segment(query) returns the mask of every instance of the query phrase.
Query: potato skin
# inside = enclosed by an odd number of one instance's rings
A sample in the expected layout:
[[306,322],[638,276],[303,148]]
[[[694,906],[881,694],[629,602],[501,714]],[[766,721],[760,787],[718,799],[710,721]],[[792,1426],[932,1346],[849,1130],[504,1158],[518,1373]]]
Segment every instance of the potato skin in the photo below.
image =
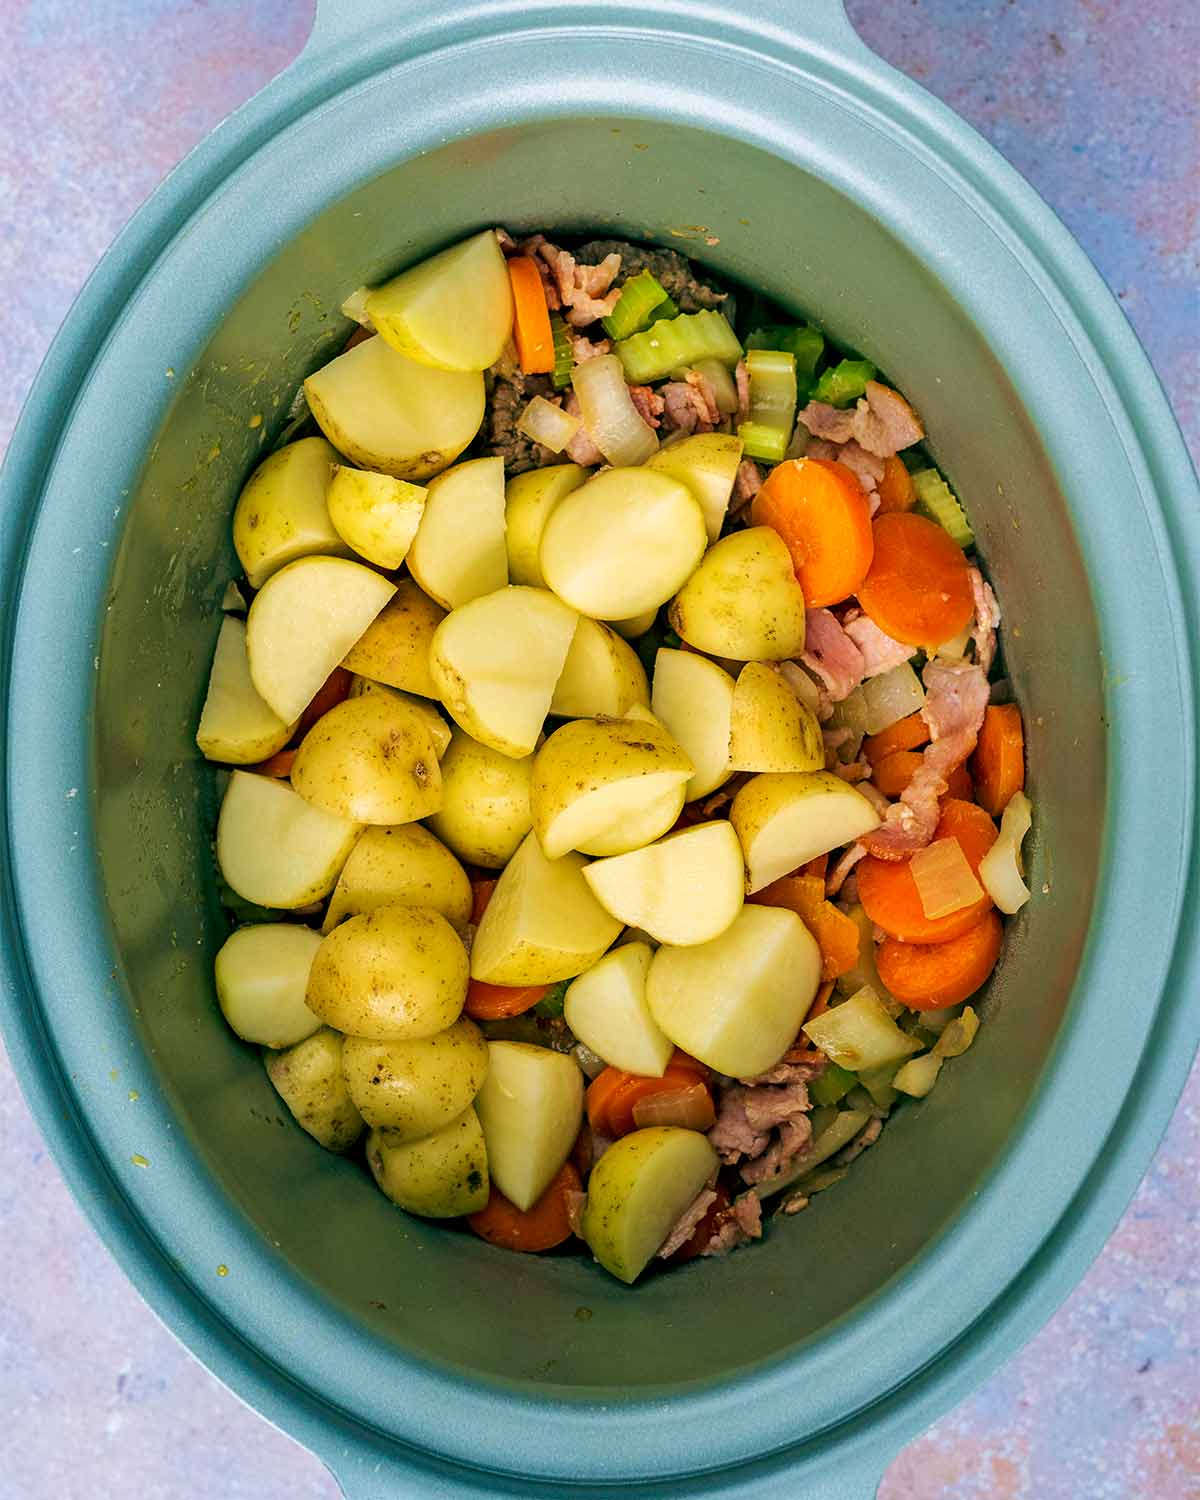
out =
[[462,1017],[449,1028],[428,1038],[403,1041],[379,1042],[351,1036],[344,1040],[342,1068],[351,1097],[369,1126],[387,1130],[389,1138],[400,1144],[418,1140],[443,1128],[471,1105],[488,1071],[488,1047],[480,1030],[470,1018]]
[[344,658],[343,664],[347,669],[380,683],[430,699],[437,699],[438,693],[429,671],[429,648],[437,628],[447,613],[423,592],[413,579],[405,578],[400,581],[393,596]]
[[532,826],[529,795],[534,755],[515,759],[477,741],[456,726],[441,763],[442,783],[442,808],[429,819],[429,826],[460,859],[490,869],[500,869],[509,861]]
[[805,602],[786,546],[771,528],[755,527],[727,535],[714,544],[671,603],[668,613],[672,628],[689,644],[708,655],[738,661],[791,659],[801,655],[805,638]]
[[479,1119],[470,1107],[440,1130],[413,1142],[398,1142],[389,1131],[371,1130],[366,1147],[367,1162],[380,1190],[399,1207],[420,1216],[434,1218],[456,1217],[480,1211],[487,1203],[490,1187],[486,1147]]
[[339,1153],[347,1151],[358,1139],[364,1128],[364,1122],[352,1100],[343,1075],[342,1063],[343,1037],[331,1028],[323,1028],[290,1049],[265,1056],[266,1071],[274,1088],[300,1126],[326,1149]]
[[472,908],[472,890],[467,874],[455,856],[431,832],[417,822],[395,826],[377,826],[366,829],[351,852],[331,896],[321,930],[325,935],[346,918],[393,904],[428,907],[441,913],[457,929],[466,928]]
[[310,1008],[339,1031],[377,1041],[404,1040],[431,1036],[451,1026],[461,1013],[468,985],[468,960],[464,944],[444,917],[431,909],[393,904],[348,919],[324,938],[312,965],[306,999]]
[[441,774],[434,744],[421,710],[394,694],[366,694],[340,702],[323,715],[304,737],[296,756],[291,775],[293,789],[308,802],[336,816],[374,825],[403,824],[436,812],[441,803]]

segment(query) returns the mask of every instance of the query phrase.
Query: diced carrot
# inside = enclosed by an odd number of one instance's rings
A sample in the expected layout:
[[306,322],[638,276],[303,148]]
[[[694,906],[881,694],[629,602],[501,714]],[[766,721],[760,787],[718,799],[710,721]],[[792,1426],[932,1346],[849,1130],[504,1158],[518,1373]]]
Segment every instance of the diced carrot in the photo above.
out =
[[823,881],[827,875],[829,854],[822,854],[807,862],[799,872],[804,875],[818,877]]
[[507,262],[514,303],[514,334],[520,366],[526,374],[552,373],[555,363],[552,331],[543,283],[536,262],[529,256],[512,256]]
[[809,929],[821,950],[823,980],[832,980],[853,967],[859,957],[859,929],[853,921],[825,898],[824,878],[818,876],[803,874],[782,876],[749,898],[752,903],[784,908],[795,912]]
[[464,1010],[466,1014],[476,1020],[492,1020],[517,1016],[532,1008],[546,995],[550,986],[542,985],[508,987],[470,979]]
[[995,966],[1002,944],[1002,922],[995,911],[989,911],[972,926],[950,941],[933,944],[908,943],[888,936],[877,949],[876,960],[881,980],[894,997],[916,1010],[938,1009],[965,1001],[983,985]]
[[856,593],[872,564],[873,542],[869,503],[855,474],[839,461],[800,459],[778,463],[754,498],[751,511],[752,523],[773,528],[787,545],[808,607],[815,608],[837,603]]
[[466,1219],[470,1228],[484,1240],[498,1247],[520,1252],[538,1252],[551,1249],[565,1242],[572,1234],[568,1210],[568,1194],[582,1192],[581,1176],[569,1160],[560,1169],[539,1199],[527,1210],[522,1211],[493,1186],[486,1207]]
[[610,1106],[614,1097],[629,1075],[620,1069],[608,1065],[588,1086],[585,1095],[585,1106],[589,1124],[596,1135],[612,1139],[616,1136],[611,1127]]
[[331,673],[301,714],[291,741],[291,745],[298,745],[310,728],[332,708],[347,698],[352,681],[352,674],[339,665]]
[[589,1122],[597,1134],[613,1139],[628,1134],[636,1128],[633,1111],[636,1103],[656,1093],[672,1093],[681,1091],[699,1082],[708,1087],[709,1071],[701,1062],[678,1051],[669,1063],[663,1076],[658,1078],[631,1073],[609,1066],[588,1087],[585,1099]]
[[471,924],[478,926],[496,888],[498,881],[494,879],[480,879],[472,882],[472,901]]
[[[878,791],[888,798],[898,798],[907,787],[923,760],[919,752],[904,750],[892,752],[875,763],[872,781]],[[971,778],[964,765],[958,765],[947,777],[947,791],[945,795],[951,798],[967,801],[973,800],[973,787]]]
[[[938,944],[953,940],[976,924],[993,903],[985,892],[976,903],[934,920],[926,916],[908,860],[892,861],[867,856],[856,865],[859,898],[869,918],[889,935],[909,943]],[[976,876],[982,859],[998,837],[995,825],[984,809],[966,801],[945,798],[933,839],[956,838]]]
[[691,1236],[669,1259],[669,1264],[681,1264],[696,1258],[708,1244],[719,1226],[723,1216],[727,1216],[730,1209],[729,1194],[719,1180],[714,1189],[715,1197]]
[[1016,792],[1023,790],[1025,777],[1023,725],[1019,707],[1015,704],[988,705],[971,762],[971,770],[975,780],[977,801],[994,817],[998,817]]
[[916,500],[915,490],[908,470],[899,455],[892,455],[884,460],[884,474],[877,486],[877,494],[880,500],[878,515],[910,511]]
[[284,749],[262,762],[246,768],[259,774],[274,778],[284,779],[290,776],[293,764],[297,753],[296,749]]
[[870,567],[857,592],[860,605],[876,626],[897,641],[916,646],[930,646],[962,633],[972,619],[974,608],[968,565],[961,549],[938,524],[912,512],[881,515],[873,524],[874,552]]
[[919,711],[902,718],[877,734],[865,738],[862,747],[864,755],[874,765],[887,756],[897,751],[918,749],[929,742],[930,731]]

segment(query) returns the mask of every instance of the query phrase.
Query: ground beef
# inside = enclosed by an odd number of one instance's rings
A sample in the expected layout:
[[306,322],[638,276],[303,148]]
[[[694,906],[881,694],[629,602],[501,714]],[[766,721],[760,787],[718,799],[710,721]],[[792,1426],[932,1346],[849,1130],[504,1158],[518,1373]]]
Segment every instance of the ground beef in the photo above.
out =
[[645,269],[651,272],[684,313],[693,313],[701,309],[718,307],[726,300],[727,294],[698,279],[687,259],[675,251],[616,240],[593,240],[580,247],[575,253],[578,261],[596,264],[609,254],[618,254],[622,257],[618,285]]
[[506,473],[509,477],[539,466],[549,461],[543,448],[517,429],[517,423],[528,402],[537,394],[547,398],[553,395],[551,379],[543,375],[526,375],[518,369],[512,369],[495,375],[488,403],[483,438],[484,452],[504,458]]

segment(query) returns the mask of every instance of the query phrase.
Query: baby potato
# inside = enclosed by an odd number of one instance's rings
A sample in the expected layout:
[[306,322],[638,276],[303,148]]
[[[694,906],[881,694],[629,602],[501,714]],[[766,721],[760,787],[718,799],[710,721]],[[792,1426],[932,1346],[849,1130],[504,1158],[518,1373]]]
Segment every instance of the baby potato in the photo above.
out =
[[196,743],[207,759],[228,764],[254,764],[275,754],[291,737],[292,726],[283,722],[259,695],[250,676],[246,644],[246,629],[242,621],[227,615],[222,621],[210,674],[208,689],[196,735]]
[[539,552],[543,532],[550,516],[565,496],[581,486],[589,476],[589,471],[576,463],[541,466],[509,479],[505,493],[506,546],[508,557],[509,580],[514,584],[545,588],[546,584],[539,562]]
[[349,1150],[361,1135],[364,1123],[351,1098],[342,1071],[343,1038],[338,1032],[325,1027],[296,1045],[265,1057],[265,1067],[271,1083],[299,1125],[326,1149],[339,1153]]
[[416,822],[392,827],[381,826],[366,829],[345,864],[330,899],[321,930],[326,934],[348,917],[366,913],[391,904],[426,907],[442,914],[456,929],[465,929],[472,909],[472,892],[467,874],[452,853],[428,830]]
[[403,824],[435,813],[441,804],[441,773],[436,753],[420,710],[397,697],[374,694],[347,699],[326,712],[304,736],[292,767],[291,780],[294,791],[308,802],[333,814],[372,824]]
[[532,826],[529,793],[534,756],[513,758],[477,741],[456,726],[441,764],[442,782],[442,806],[429,820],[429,826],[461,860],[489,869],[498,869],[507,864]]
[[378,1041],[426,1038],[452,1025],[460,1016],[468,985],[468,958],[461,939],[442,915],[430,909],[392,904],[348,919],[324,937],[310,971],[306,1002],[324,1021],[345,1033]]
[[344,1040],[343,1069],[350,1095],[368,1125],[387,1129],[389,1140],[398,1144],[417,1140],[441,1129],[471,1105],[488,1072],[488,1046],[480,1030],[470,1018],[462,1017],[449,1028],[430,1037],[410,1040],[379,1042],[351,1036]]
[[362,676],[354,676],[348,694],[348,698],[376,695],[380,695],[405,704],[416,713],[428,732],[437,758],[440,762],[451,740],[451,728],[433,704],[414,695]]
[[767,664],[751,661],[740,672],[732,699],[729,738],[729,763],[732,771],[759,772],[805,772],[825,769],[825,754],[820,725],[814,712],[799,699],[778,671]]
[[565,997],[564,1017],[574,1036],[609,1065],[640,1075],[662,1077],[675,1048],[651,1016],[645,998],[646,980],[652,957],[651,944],[638,938],[625,938],[570,984]]
[[753,777],[739,789],[730,807],[729,819],[742,845],[747,871],[747,893],[758,891],[813,858],[848,844],[879,826],[879,815],[866,797],[853,786],[832,773],[823,771],[761,774]]
[[690,645],[710,655],[735,661],[782,660],[798,656],[803,650],[805,635],[805,602],[787,546],[775,531],[767,527],[756,527],[732,533],[716,542],[673,600],[668,613],[672,627]]
[[241,927],[231,934],[216,956],[214,968],[218,1001],[228,1024],[243,1040],[277,1049],[289,1047],[318,1031],[322,1022],[304,1003],[309,973],[321,937],[308,926],[272,922]]
[[609,625],[581,616],[550,705],[550,714],[568,718],[579,718],[599,716],[622,717],[634,703],[649,706],[649,690],[645,671],[635,651]]
[[260,463],[242,490],[234,512],[233,537],[235,550],[252,588],[259,589],[273,573],[297,558],[316,554],[351,557],[351,548],[332,522],[327,501],[331,467],[340,462],[338,452],[322,437],[308,437],[286,445]]
[[651,702],[652,709],[697,768],[685,791],[689,801],[704,797],[725,783],[732,773],[729,763],[730,730],[735,681],[720,665],[695,652],[661,648],[656,655]]
[[223,798],[217,826],[216,848],[218,867],[226,883],[247,902],[283,910],[297,909],[324,898],[331,890],[362,830],[362,824],[330,814],[306,802],[284,781],[244,771],[233,772]]
[[429,671],[429,649],[437,628],[447,613],[425,594],[412,579],[402,579],[396,587],[395,593],[345,655],[341,664],[348,670],[376,682],[429,699],[437,699],[439,695]]
[[527,1210],[537,1201],[570,1154],[581,1123],[584,1098],[583,1075],[573,1057],[536,1045],[501,1040],[489,1043],[490,1067],[475,1105],[484,1134],[492,1177],[500,1191],[521,1210]]
[[386,569],[397,569],[404,562],[423,515],[427,491],[422,487],[389,475],[334,465],[327,497],[329,516],[338,534],[358,555]]
[[714,432],[688,436],[664,447],[647,460],[646,466],[669,474],[685,483],[694,495],[703,513],[709,542],[715,542],[720,535],[743,450],[743,439],[730,434]]
[[423,591],[448,611],[503,587],[509,582],[505,536],[504,462],[500,457],[483,457],[455,465],[430,482],[422,520],[408,555],[408,569]]
[[378,1186],[393,1203],[411,1213],[428,1218],[453,1218],[477,1212],[486,1206],[490,1189],[486,1144],[475,1109],[470,1108],[436,1132],[409,1143],[395,1139],[389,1131],[372,1130],[366,1144],[366,1159]]
[[483,419],[485,396],[483,375],[479,372],[454,372],[432,369],[396,351],[381,337],[369,338],[340,355],[304,381],[304,390],[314,417],[334,447],[362,468],[417,482],[435,475],[452,463],[473,439]]

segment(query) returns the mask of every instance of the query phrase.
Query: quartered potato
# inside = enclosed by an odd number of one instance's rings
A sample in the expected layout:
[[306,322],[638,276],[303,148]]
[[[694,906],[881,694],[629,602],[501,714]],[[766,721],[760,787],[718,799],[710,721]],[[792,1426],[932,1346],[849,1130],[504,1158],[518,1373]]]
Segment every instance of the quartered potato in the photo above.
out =
[[325,365],[304,382],[305,395],[315,418],[332,445],[359,466],[416,482],[432,477],[453,462],[473,439],[483,419],[485,393],[482,373],[435,370],[394,350],[381,336],[366,339]]
[[370,824],[403,824],[435,813],[441,804],[441,772],[433,742],[421,710],[398,697],[373,694],[347,699],[324,714],[303,738],[292,767],[291,780],[295,792],[311,804],[335,815]]
[[350,1149],[362,1133],[365,1125],[350,1096],[342,1070],[343,1037],[330,1028],[322,1028],[303,1041],[281,1052],[268,1054],[265,1058],[266,1071],[273,1086],[299,1125],[326,1149],[340,1153]]
[[649,705],[649,690],[645,671],[635,651],[610,626],[581,615],[550,706],[550,714],[568,718],[604,716],[621,718],[633,704]]
[[473,896],[467,874],[452,853],[427,829],[415,822],[399,826],[366,828],[350,855],[334,888],[321,929],[326,934],[347,918],[393,904],[425,907],[441,913],[456,929],[464,928],[470,917]]
[[218,1001],[228,1024],[243,1040],[277,1049],[290,1047],[316,1032],[322,1023],[305,1002],[308,976],[321,936],[307,927],[291,923],[272,922],[242,927],[231,934],[217,954],[214,967]]
[[516,759],[475,740],[456,727],[441,762],[442,806],[429,820],[430,827],[460,859],[487,869],[499,869],[507,863],[532,827],[529,790],[532,777],[533,755]]
[[611,950],[570,984],[564,1002],[564,1017],[573,1034],[608,1064],[644,1076],[662,1077],[675,1048],[653,1019],[645,998],[646,982],[653,951],[648,943],[636,939]]
[[422,487],[389,475],[336,465],[333,470],[327,496],[329,515],[337,532],[353,551],[369,561],[387,569],[397,569],[404,562],[422,519],[427,491]]
[[723,819],[681,830],[635,851],[594,862],[584,870],[585,879],[604,908],[628,926],[642,930],[659,943],[688,946],[710,941],[731,925],[743,906],[745,873],[739,839],[727,821]]
[[331,814],[304,801],[286,782],[244,771],[234,771],[225,792],[217,824],[216,852],[222,878],[244,901],[284,910],[301,908],[325,897],[332,889],[363,828],[360,823]]
[[450,743],[452,730],[434,704],[417,696],[361,676],[355,676],[347,695],[350,699],[366,696],[378,695],[402,703],[420,719],[430,737],[435,754],[440,762]]
[[395,592],[347,652],[341,663],[346,669],[371,680],[426,698],[435,699],[439,696],[429,671],[429,651],[436,630],[447,612],[429,598],[412,579],[405,578],[396,585]]
[[630,617],[609,622],[614,630],[624,638],[630,640],[636,639],[645,634],[655,622],[658,612],[658,608],[651,608]]
[[656,655],[651,700],[652,710],[684,750],[696,768],[685,792],[689,801],[707,796],[730,778],[730,733],[735,681],[722,667],[696,652],[660,648]]
[[581,1124],[584,1098],[583,1075],[572,1057],[546,1048],[518,1042],[494,1041],[488,1044],[489,1068],[475,1105],[485,1138],[491,1176],[498,1189],[521,1210],[528,1210],[541,1196],[570,1153]]
[[280,718],[293,723],[395,592],[394,584],[363,564],[339,558],[312,556],[294,561],[270,577],[252,602],[248,616],[246,640],[250,673],[256,690]]
[[417,1140],[444,1128],[472,1104],[488,1072],[488,1045],[476,1024],[464,1016],[447,1029],[425,1038],[379,1042],[351,1036],[346,1038],[343,1050],[343,1069],[350,1095],[368,1125],[387,1129],[389,1141],[399,1144]]
[[743,439],[729,434],[714,432],[692,435],[663,447],[647,461],[646,467],[669,474],[683,482],[693,494],[703,513],[709,543],[715,542],[720,535],[743,450]]
[[532,469],[509,479],[505,493],[506,543],[508,558],[509,580],[514,584],[545,588],[546,582],[541,570],[539,555],[542,535],[549,518],[565,496],[581,486],[589,476],[589,470],[571,462]]
[[739,673],[732,701],[730,721],[729,762],[732,771],[755,772],[805,772],[825,769],[825,755],[821,727],[814,712],[802,702],[777,670],[763,663],[751,661]]
[[408,567],[420,588],[448,611],[504,587],[509,582],[505,532],[505,495],[503,458],[487,456],[456,465],[430,481],[422,520],[408,555]]
[[783,660],[798,656],[803,651],[805,636],[805,603],[788,548],[773,529],[756,527],[726,535],[713,545],[672,602],[669,612],[670,624],[686,643],[711,655],[736,661]]
[[828,771],[756,775],[739,790],[730,806],[730,821],[741,842],[747,869],[747,891],[753,893],[819,855],[846,845],[879,826],[879,815],[866,797],[850,784]]
[[436,1132],[411,1142],[400,1141],[387,1130],[372,1130],[367,1138],[366,1159],[377,1185],[392,1202],[411,1213],[430,1218],[453,1218],[477,1212],[486,1205],[489,1194],[488,1160],[483,1133],[474,1110],[468,1107],[463,1113]]
[[291,736],[292,726],[284,722],[260,696],[251,679],[246,648],[246,627],[242,621],[228,615],[223,619],[211,668],[208,689],[196,735],[196,743],[206,759],[231,764],[246,765],[265,760],[282,748]]
[[235,550],[252,588],[259,589],[275,571],[297,558],[317,554],[351,557],[351,548],[332,522],[327,501],[332,468],[340,461],[337,451],[322,437],[308,437],[289,444],[269,456],[256,469],[241,492],[234,514],[233,535]]

